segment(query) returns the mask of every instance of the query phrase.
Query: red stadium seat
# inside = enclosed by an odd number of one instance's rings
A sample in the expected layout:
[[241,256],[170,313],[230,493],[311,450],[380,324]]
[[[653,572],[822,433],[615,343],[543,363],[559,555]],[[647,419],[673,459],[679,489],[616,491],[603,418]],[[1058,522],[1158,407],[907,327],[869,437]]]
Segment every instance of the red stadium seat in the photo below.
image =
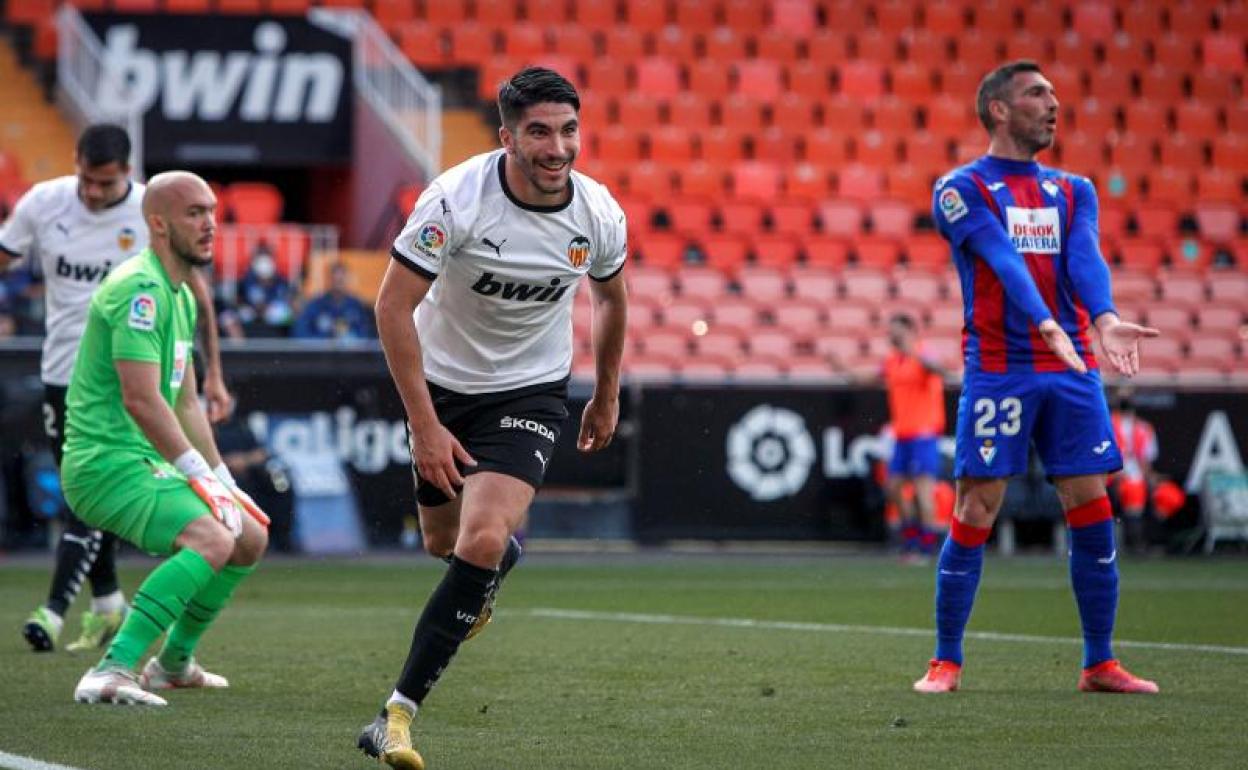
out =
[[617,25],[607,29],[602,33],[604,55],[615,66],[623,68],[629,64],[639,59],[644,55],[646,43],[643,33],[631,27],[623,25]]
[[832,199],[823,203],[819,208],[819,217],[822,224],[822,233],[844,238],[857,238],[865,231],[865,212],[861,201],[848,199]]
[[817,201],[827,197],[831,191],[830,176],[824,166],[807,163],[800,163],[788,169],[785,178],[785,195],[790,198],[807,201]]
[[968,27],[969,17],[966,4],[957,0],[937,0],[933,2],[924,4],[919,8],[923,19],[923,25],[927,30],[944,35],[955,36],[960,34]]
[[686,334],[670,331],[655,330],[641,341],[642,349],[647,356],[662,356],[675,361],[681,361],[687,359],[690,354],[688,339]]
[[720,26],[703,36],[704,57],[707,61],[722,69],[727,75],[727,68],[737,61],[744,60],[747,56],[747,36],[752,30],[737,30],[727,26]]
[[907,61],[927,70],[930,76],[953,61],[953,49],[950,36],[926,29],[912,29],[902,37]]
[[535,24],[524,22],[518,22],[501,29],[499,33],[503,41],[503,53],[508,56],[525,61],[532,61],[544,55],[547,51],[546,37],[543,28]]
[[852,311],[848,314],[842,313],[837,315],[844,315],[848,323],[835,323],[829,319],[828,326],[831,330],[820,335],[814,341],[815,351],[839,371],[861,362],[863,350],[860,336],[854,330],[853,322],[858,318]]
[[1072,28],[1075,32],[1091,41],[1105,42],[1116,32],[1116,23],[1113,6],[1109,3],[1090,2],[1076,4],[1072,10]]
[[762,30],[754,37],[755,55],[757,59],[773,61],[780,65],[784,65],[797,61],[800,57],[800,51],[798,45],[798,39],[783,31],[770,26]]
[[[889,297],[890,282],[887,273],[879,269],[868,269],[864,267],[845,272],[842,276],[842,284],[845,297],[849,300],[856,299],[870,303],[877,303]],[[882,267],[873,265],[872,267]]]
[[1204,143],[1198,140],[1190,138],[1181,133],[1170,132],[1159,144],[1161,163],[1165,166],[1185,168],[1193,171],[1206,165]]
[[716,14],[719,4],[716,0],[674,0],[675,24],[681,28],[694,33],[708,32],[713,29],[717,23]]
[[664,204],[671,229],[675,232],[682,234],[694,239],[711,230],[713,207],[703,200],[687,198],[678,198]]
[[899,148],[896,141],[896,134],[877,130],[870,130],[859,135],[855,145],[856,149],[855,156],[857,162],[862,165],[880,169],[888,168],[896,165],[899,160]]
[[[976,24],[955,38],[955,43],[958,61],[977,73],[977,80],[1000,63],[998,51],[998,42],[1002,36],[995,32],[989,32],[980,27],[977,19]],[[973,98],[973,90],[966,97]]]
[[736,63],[735,68],[737,83],[737,93],[755,99],[763,101],[769,101],[775,98],[782,89],[781,72],[780,66],[774,61],[766,59],[750,59]]
[[[655,269],[645,266],[632,267],[625,273],[631,295],[648,298],[657,306],[662,306],[670,302],[674,293],[670,276],[666,270]],[[630,295],[630,304],[635,300]]]
[[933,99],[926,105],[926,129],[935,136],[958,140],[964,139],[977,130],[971,107],[969,97],[940,96]]
[[621,20],[616,0],[579,0],[571,5],[575,10],[577,23],[587,30],[593,30],[602,31],[616,26]]
[[779,196],[781,185],[781,174],[779,168],[769,163],[755,161],[739,163],[732,169],[733,187],[736,197],[762,202],[773,200]]
[[875,28],[860,29],[854,36],[854,47],[857,59],[885,64],[897,60],[899,56],[899,38],[897,34],[883,31]]
[[1168,32],[1159,37],[1151,40],[1154,64],[1179,72],[1191,71],[1196,68],[1199,63],[1194,38],[1172,32]]
[[717,126],[702,132],[699,143],[701,160],[720,167],[728,166],[742,160],[745,156],[745,148],[746,132],[733,125]]
[[1194,100],[1184,100],[1174,106],[1176,130],[1193,138],[1204,139],[1211,139],[1219,130],[1217,110],[1213,105]]
[[899,303],[904,309],[908,304],[910,309],[934,305],[941,300],[944,277],[930,272],[905,269],[894,273],[894,292]]
[[884,271],[891,270],[897,263],[900,257],[900,246],[895,238],[876,235],[862,235],[853,241],[853,250],[857,260],[857,265],[861,267]]
[[624,4],[625,12],[625,21],[632,28],[646,32],[654,32],[660,30],[669,23],[668,10],[668,3],[664,0],[627,0]]
[[616,62],[610,59],[605,58],[592,61],[586,68],[587,82],[588,88],[599,95],[620,97],[630,92],[631,87],[627,68],[622,67]]
[[[781,365],[787,362],[795,352],[797,347],[795,339],[783,328],[774,330],[762,331],[754,334],[747,340],[752,364],[760,359],[764,362],[770,362],[776,365]],[[740,366],[736,372],[742,372]]]
[[1155,64],[1150,67],[1139,71],[1141,97],[1155,100],[1165,103],[1174,103],[1184,98],[1185,85],[1182,71],[1169,69],[1166,65]]
[[781,235],[796,236],[805,235],[813,229],[812,207],[807,202],[800,200],[782,200],[771,204],[768,215],[772,230]]
[[1117,130],[1117,123],[1113,106],[1103,99],[1091,96],[1079,103],[1068,106],[1065,111],[1065,119],[1073,124],[1077,130],[1098,138],[1103,141]]
[[1177,235],[1178,231],[1179,212],[1166,204],[1151,203],[1139,205],[1136,210],[1136,217],[1137,229],[1140,235],[1147,238],[1162,239],[1168,239]]
[[696,49],[698,39],[695,33],[676,25],[669,25],[653,35],[654,52],[656,56],[664,57],[679,63],[695,60],[697,54]]
[[751,237],[762,231],[765,212],[763,204],[756,198],[738,196],[720,202],[718,215],[719,229],[729,233]]
[[646,235],[638,247],[641,263],[644,267],[667,270],[677,268],[683,264],[685,255],[688,248],[688,241],[685,237],[669,233],[653,232]]
[[586,33],[579,24],[568,24],[554,25],[549,28],[551,47],[551,51],[556,54],[565,56],[581,65],[587,64],[596,58],[597,54],[594,37]]
[[1112,39],[1105,44],[1105,64],[1111,67],[1132,70],[1139,72],[1147,68],[1150,63],[1147,48],[1141,44],[1141,39],[1125,33],[1117,33]]
[[1196,178],[1197,199],[1203,202],[1234,203],[1241,201],[1244,197],[1243,193],[1242,176],[1236,173],[1217,168],[1207,168],[1199,173]]
[[1228,72],[1205,70],[1198,70],[1190,73],[1191,93],[1193,98],[1204,100],[1219,104],[1225,104],[1240,98],[1238,78]]
[[642,158],[640,135],[633,130],[619,125],[605,127],[596,132],[595,141],[597,149],[593,157],[609,163],[630,163],[638,161]]
[[837,299],[839,287],[835,271],[829,268],[805,266],[796,268],[790,273],[793,290],[794,301],[813,303],[824,307]]
[[702,197],[710,199],[717,199],[725,194],[725,174],[721,168],[702,162],[696,162],[678,170],[680,181],[679,189],[683,195],[694,197]]
[[1093,42],[1073,31],[1069,31],[1054,40],[1054,60],[1062,62],[1066,65],[1086,69],[1091,69],[1097,65],[1096,47]]
[[849,251],[847,241],[842,237],[823,235],[810,235],[802,241],[802,252],[805,257],[805,265],[814,268],[841,269],[847,264]]
[[893,239],[902,239],[907,237],[913,232],[914,218],[913,210],[908,203],[895,200],[883,199],[871,203],[867,206],[873,233]]
[[771,22],[770,27],[793,38],[804,38],[810,36],[816,28],[816,14],[814,2],[810,0],[776,0],[772,6]]
[[1203,65],[1206,69],[1234,73],[1243,73],[1246,63],[1244,45],[1245,40],[1244,35],[1246,31],[1242,28],[1237,32],[1225,31],[1217,33],[1211,33],[1204,36],[1201,47],[1203,54]]
[[940,169],[936,171],[928,171],[912,163],[901,164],[893,168],[887,169],[885,173],[885,186],[889,197],[906,202],[913,210],[925,210],[930,207],[934,175],[950,170],[951,164],[945,159],[933,162],[930,158],[925,164],[928,169]]
[[[854,297],[848,296],[841,302],[829,304],[825,311],[826,325],[828,329],[837,332],[849,332],[857,335],[871,326],[873,312],[870,306]],[[827,345],[825,336],[815,340],[816,351],[822,345]]]
[[864,60],[848,60],[839,67],[840,94],[848,98],[868,103],[880,98],[885,94],[884,81],[884,68],[879,62]]
[[1132,270],[1120,269],[1114,271],[1112,279],[1113,295],[1116,301],[1132,304],[1146,304],[1153,301],[1156,295],[1156,284],[1151,274]]
[[1242,174],[1248,175],[1248,140],[1239,135],[1227,133],[1215,138],[1212,144],[1212,160],[1215,167]]
[[232,221],[239,224],[268,224],[280,221],[284,204],[280,191],[272,184],[261,182],[234,182],[225,189],[225,202]]
[[707,59],[699,59],[688,66],[688,77],[689,89],[707,98],[721,100],[727,97],[731,92],[731,85],[728,68],[725,63]]
[[1135,0],[1128,5],[1121,7],[1122,30],[1131,37],[1138,41],[1156,40],[1165,30],[1166,24],[1163,4],[1152,2],[1148,0]]
[[[1160,166],[1147,174],[1148,200],[1151,204],[1159,204],[1176,208],[1190,205],[1194,188],[1194,174],[1190,167]],[[1163,164],[1165,159],[1163,154]]]
[[764,124],[764,103],[759,99],[739,93],[735,93],[720,101],[721,124],[737,131],[749,133],[755,133],[761,130]]
[[642,197],[652,200],[660,200],[672,193],[673,187],[673,180],[671,170],[666,166],[650,162],[644,162],[630,165],[625,174],[625,186],[630,194],[637,197]]
[[984,73],[979,70],[961,62],[955,61],[947,66],[938,70],[938,77],[941,91],[944,95],[966,100],[973,99],[979,83]]
[[676,63],[669,59],[657,57],[646,57],[635,63],[636,82],[637,91],[650,97],[667,98],[674,96],[682,90],[680,79],[680,72]]
[[838,194],[843,197],[863,201],[879,198],[883,191],[883,176],[879,169],[870,168],[857,164],[851,164],[840,169],[837,176],[838,182]]
[[1243,298],[1248,296],[1248,272],[1242,270],[1238,272],[1221,272],[1209,278],[1208,283],[1208,288],[1211,299],[1214,303],[1222,302],[1231,304],[1242,309]]
[[682,297],[692,297],[701,298],[712,302],[717,301],[727,293],[728,285],[728,278],[719,271],[706,267],[687,267],[679,274],[679,283]]
[[855,132],[860,128],[868,128],[867,112],[863,104],[859,102],[840,96],[835,96],[825,100],[822,105],[824,117],[824,125],[830,129],[845,132]]
[[1169,110],[1167,105],[1155,101],[1144,99],[1128,101],[1122,108],[1124,119],[1125,130],[1143,135],[1161,136],[1169,133]]
[[640,89],[621,96],[617,101],[618,125],[643,135],[654,130],[660,124],[661,102],[644,89]]
[[725,24],[731,28],[746,32],[751,32],[762,29],[766,26],[766,3],[759,0],[723,0],[722,7]]
[[752,252],[754,257],[754,264],[763,267],[786,269],[797,263],[799,251],[798,241],[794,236],[781,234],[765,234],[756,236],[753,240]]
[[798,135],[779,126],[771,126],[753,137],[754,157],[757,161],[788,166],[797,160],[800,148]]
[[1226,338],[1238,335],[1245,323],[1243,309],[1237,305],[1202,305],[1196,309],[1196,318],[1198,326],[1202,331],[1221,335]]
[[665,125],[656,127],[650,136],[649,147],[649,159],[657,163],[673,165],[682,165],[692,161],[694,153],[692,138],[689,131],[679,125]]
[[786,80],[789,92],[817,100],[825,99],[831,91],[831,79],[829,67],[806,60],[790,63],[786,69]]
[[960,333],[964,325],[964,312],[962,308],[950,303],[946,303],[930,306],[928,314],[928,329],[932,334],[949,335]]
[[935,92],[932,69],[927,65],[910,62],[903,62],[892,66],[889,72],[890,91],[895,96],[911,104],[929,99]]
[[1110,159],[1113,165],[1126,171],[1135,171],[1142,174],[1148,172],[1157,162],[1155,143],[1151,138],[1144,138],[1131,133],[1123,133],[1111,147]]
[[691,331],[695,323],[700,321],[705,322],[711,318],[711,303],[704,298],[683,298],[669,303],[662,308],[663,326],[670,331],[675,331],[687,334]]
[[747,299],[738,300],[721,300],[715,303],[711,309],[712,318],[711,329],[730,329],[739,334],[748,333],[760,325],[759,318],[759,310],[755,303]]
[[1119,241],[1118,247],[1121,263],[1126,267],[1139,270],[1154,271],[1162,264],[1164,253],[1162,246],[1155,239],[1125,238]]
[[787,356],[793,354],[797,345],[803,342],[809,343],[822,329],[824,320],[823,303],[810,300],[798,300],[794,299],[774,306],[772,313],[775,324],[789,343]]
[[1218,243],[1227,243],[1239,236],[1241,228],[1241,220],[1239,208],[1235,204],[1225,203],[1212,203],[1198,202],[1195,207],[1195,215],[1199,231],[1202,237]]
[[1022,30],[1007,37],[1004,43],[1005,59],[1010,60],[1027,59],[1035,61],[1048,61],[1052,60],[1050,37],[1042,34],[1038,34],[1031,30]]
[[912,235],[904,241],[904,247],[907,266],[912,270],[918,270],[939,271],[944,269],[950,264],[951,254],[949,245],[942,237],[933,232],[920,232]]
[[770,307],[784,300],[788,292],[788,282],[784,272],[787,268],[781,268],[777,266],[752,266],[741,269],[737,277],[737,282],[741,289],[742,294],[754,302]]
[[709,127],[712,122],[712,109],[710,100],[701,94],[685,90],[668,101],[668,119],[670,123],[686,127],[692,130],[701,130]]
[[813,63],[822,67],[829,68],[837,67],[849,58],[848,38],[845,32],[834,28],[823,28],[811,36],[807,42],[807,58]]
[[[520,68],[520,64],[514,60],[504,56],[494,56],[480,64],[478,80],[478,97],[483,101],[496,99],[499,87],[504,82]],[[485,32],[483,27],[473,24],[464,24],[451,30],[451,45],[448,63],[452,65],[460,65],[469,66],[472,62],[461,59],[470,48],[459,35],[469,30]]]
[[[492,29],[505,29],[520,19],[520,4],[518,0],[475,0],[475,17],[477,22]],[[540,21],[543,27],[547,27],[551,24],[565,22],[568,17],[566,5],[549,2],[542,4],[529,2],[528,19],[534,22]]]
[[893,139],[910,134],[915,130],[917,123],[917,115],[913,102],[897,96],[888,96],[875,103],[870,110],[872,126],[876,130],[888,133]]
[[1248,134],[1248,98],[1241,98],[1235,102],[1224,106],[1225,119],[1227,132],[1235,134]]
[[849,157],[849,146],[847,133],[827,128],[814,130],[804,138],[804,159],[810,163],[825,167],[838,167],[846,163]]
[[440,69],[447,65],[447,53],[440,28],[424,22],[410,22],[400,26],[397,30],[397,43],[404,55],[419,69]]

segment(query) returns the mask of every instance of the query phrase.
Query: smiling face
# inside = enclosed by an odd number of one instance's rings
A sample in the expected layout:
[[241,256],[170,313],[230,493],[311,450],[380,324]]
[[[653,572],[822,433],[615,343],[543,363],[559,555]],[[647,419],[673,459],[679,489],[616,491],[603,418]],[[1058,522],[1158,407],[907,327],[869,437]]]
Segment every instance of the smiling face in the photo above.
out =
[[990,109],[997,121],[996,137],[1006,138],[1020,151],[1031,156],[1052,146],[1055,137],[1059,104],[1052,84],[1039,72],[1021,72],[1014,75],[1009,86],[1007,99],[993,100]]
[[569,103],[541,102],[526,109],[514,126],[500,127],[500,138],[507,153],[507,180],[513,194],[523,202],[535,205],[557,205],[566,200],[571,170],[580,148],[579,118],[576,109]]

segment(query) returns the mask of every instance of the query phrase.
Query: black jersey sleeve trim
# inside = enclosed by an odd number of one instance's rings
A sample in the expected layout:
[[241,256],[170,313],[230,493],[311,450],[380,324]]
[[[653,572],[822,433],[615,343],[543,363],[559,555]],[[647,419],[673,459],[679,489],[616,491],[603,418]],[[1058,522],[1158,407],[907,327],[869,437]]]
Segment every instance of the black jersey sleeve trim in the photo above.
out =
[[588,274],[591,279],[597,282],[601,283],[609,281],[616,277],[624,268],[624,267],[628,260],[624,260],[617,269],[608,275],[603,277],[598,277],[591,274]]
[[402,265],[417,274],[431,281],[436,279],[438,274],[427,269],[417,264],[396,249],[392,247],[391,252],[391,256]]

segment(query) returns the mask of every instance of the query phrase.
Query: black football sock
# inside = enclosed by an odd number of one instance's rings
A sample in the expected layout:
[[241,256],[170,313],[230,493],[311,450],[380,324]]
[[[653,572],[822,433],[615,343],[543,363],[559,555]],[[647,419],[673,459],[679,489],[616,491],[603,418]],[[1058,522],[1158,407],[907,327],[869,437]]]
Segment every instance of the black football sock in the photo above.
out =
[[58,542],[56,554],[56,564],[46,604],[46,608],[63,617],[81,589],[83,581],[92,570],[100,552],[104,533],[90,528],[71,515]]
[[474,623],[484,604],[489,590],[497,575],[496,571],[475,566],[457,557],[453,557],[450,566],[428,601],[416,626],[408,656],[395,690],[419,705],[423,701],[451,660]]
[[105,597],[120,590],[116,566],[117,539],[113,533],[103,532],[97,557],[88,575],[94,597]]

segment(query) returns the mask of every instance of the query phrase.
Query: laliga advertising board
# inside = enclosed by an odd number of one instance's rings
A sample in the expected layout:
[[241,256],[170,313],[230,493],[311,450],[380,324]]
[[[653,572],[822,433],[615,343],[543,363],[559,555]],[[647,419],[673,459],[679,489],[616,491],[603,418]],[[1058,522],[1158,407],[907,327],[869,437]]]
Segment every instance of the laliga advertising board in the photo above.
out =
[[[97,104],[134,104],[144,111],[145,159],[155,165],[320,165],[349,162],[352,141],[351,40],[302,17],[158,15],[127,15],[88,13],[83,17],[103,42],[105,63],[118,77],[102,79]],[[113,83],[126,84],[115,91],[109,86]]]

